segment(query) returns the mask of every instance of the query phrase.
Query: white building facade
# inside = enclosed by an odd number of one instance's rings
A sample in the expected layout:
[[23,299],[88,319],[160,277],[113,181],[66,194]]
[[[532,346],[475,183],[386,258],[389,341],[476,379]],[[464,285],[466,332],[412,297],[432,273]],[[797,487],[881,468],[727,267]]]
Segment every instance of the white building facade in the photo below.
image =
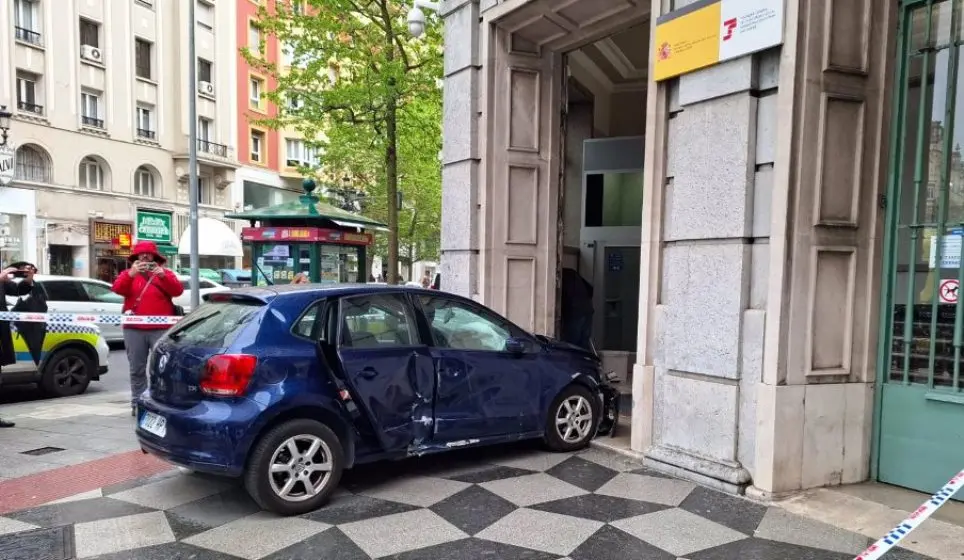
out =
[[[117,272],[134,241],[141,239],[157,240],[171,256],[176,255],[180,235],[187,225],[189,114],[188,2],[149,0],[9,0],[0,5],[0,103],[14,114],[8,139],[16,148],[15,178],[9,186],[0,188],[0,212],[10,214],[22,246],[6,249],[0,259],[8,263],[16,257],[36,262],[43,272],[108,278]],[[237,137],[234,98],[236,38],[234,2],[197,1],[199,203],[202,216],[220,218],[233,208],[231,190],[237,165],[231,139]],[[234,224],[201,234],[226,236]]]

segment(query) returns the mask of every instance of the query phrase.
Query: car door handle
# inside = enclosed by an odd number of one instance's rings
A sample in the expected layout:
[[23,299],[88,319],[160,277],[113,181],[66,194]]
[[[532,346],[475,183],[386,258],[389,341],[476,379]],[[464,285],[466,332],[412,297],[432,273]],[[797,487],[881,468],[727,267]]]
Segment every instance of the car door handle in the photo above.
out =
[[377,371],[375,369],[370,367],[366,367],[360,371],[358,375],[363,379],[368,380],[374,379],[377,375]]

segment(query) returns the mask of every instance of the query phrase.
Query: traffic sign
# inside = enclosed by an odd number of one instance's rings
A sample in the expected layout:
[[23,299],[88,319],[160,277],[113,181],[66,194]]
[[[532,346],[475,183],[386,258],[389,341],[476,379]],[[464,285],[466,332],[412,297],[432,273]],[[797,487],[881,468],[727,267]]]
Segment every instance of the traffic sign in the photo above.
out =
[[956,279],[943,279],[940,283],[939,294],[941,303],[954,304],[958,302],[959,286],[959,281]]

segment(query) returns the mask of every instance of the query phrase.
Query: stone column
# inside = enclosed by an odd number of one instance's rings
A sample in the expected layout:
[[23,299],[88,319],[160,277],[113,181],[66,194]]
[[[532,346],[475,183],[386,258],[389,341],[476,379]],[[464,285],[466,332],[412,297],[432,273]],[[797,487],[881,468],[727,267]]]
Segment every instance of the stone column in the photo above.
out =
[[480,54],[479,0],[442,0],[440,13],[445,25],[443,112],[441,260],[440,266],[442,289],[468,297],[478,297],[480,211],[479,206],[479,168],[482,157],[480,150],[479,123],[481,112],[479,103],[483,63]]
[[749,483],[754,454],[755,388],[761,373],[768,263],[770,189],[772,182],[779,49],[712,66],[650,88],[646,194],[644,221],[652,226],[643,232],[643,259],[651,272],[641,280],[642,299],[650,311],[641,315],[632,445],[656,468],[736,493]]
[[757,428],[753,494],[766,497],[812,487],[861,482],[869,477],[879,310],[880,260],[883,214],[877,195],[885,190],[897,2],[811,2],[787,1],[787,36],[782,59],[778,119],[781,124],[777,146],[771,225],[773,242],[770,255],[769,287],[763,376],[757,387]]

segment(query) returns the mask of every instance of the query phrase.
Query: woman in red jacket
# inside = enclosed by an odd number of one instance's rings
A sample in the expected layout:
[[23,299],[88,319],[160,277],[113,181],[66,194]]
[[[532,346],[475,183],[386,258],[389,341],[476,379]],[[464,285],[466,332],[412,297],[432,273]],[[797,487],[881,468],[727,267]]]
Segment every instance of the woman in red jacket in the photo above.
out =
[[[125,315],[156,316],[175,316],[175,306],[173,299],[181,295],[184,290],[175,273],[165,268],[166,258],[159,254],[156,245],[152,242],[142,241],[135,245],[129,258],[130,268],[118,276],[111,290],[124,298],[123,311]],[[170,326],[162,324],[133,324],[124,326],[124,341],[130,369],[130,380],[132,395],[132,416],[135,412],[136,399],[147,389],[146,369],[148,356],[151,349]]]

